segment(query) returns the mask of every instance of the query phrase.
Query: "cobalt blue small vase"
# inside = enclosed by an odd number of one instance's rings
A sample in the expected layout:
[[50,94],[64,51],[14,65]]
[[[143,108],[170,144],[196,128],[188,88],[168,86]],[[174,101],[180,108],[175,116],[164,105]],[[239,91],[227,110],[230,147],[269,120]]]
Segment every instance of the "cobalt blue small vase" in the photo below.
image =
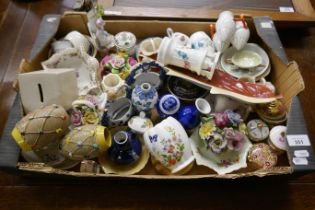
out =
[[177,120],[181,123],[184,128],[189,130],[194,128],[200,124],[201,120],[201,115],[195,105],[188,105],[186,106],[182,106],[179,110],[177,114]]
[[111,158],[115,163],[123,165],[128,164],[130,164],[138,160],[141,154],[142,150],[141,146],[141,142],[136,138],[136,134],[129,132],[123,131],[119,131],[114,135],[113,140],[112,146],[109,148],[108,153]]

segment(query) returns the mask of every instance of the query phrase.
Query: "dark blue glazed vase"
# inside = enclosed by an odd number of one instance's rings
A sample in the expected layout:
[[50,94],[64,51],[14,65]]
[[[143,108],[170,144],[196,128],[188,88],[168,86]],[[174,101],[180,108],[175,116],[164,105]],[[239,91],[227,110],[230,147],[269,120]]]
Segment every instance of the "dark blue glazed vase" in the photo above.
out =
[[201,115],[195,105],[189,105],[185,106],[182,106],[179,110],[177,114],[177,119],[182,125],[185,129],[192,129],[199,125],[201,121]]
[[138,160],[141,154],[142,150],[141,146],[141,142],[139,141],[134,133],[125,131],[119,131],[114,135],[113,140],[112,146],[109,148],[108,153],[111,158],[115,163],[123,165],[128,164],[130,164]]

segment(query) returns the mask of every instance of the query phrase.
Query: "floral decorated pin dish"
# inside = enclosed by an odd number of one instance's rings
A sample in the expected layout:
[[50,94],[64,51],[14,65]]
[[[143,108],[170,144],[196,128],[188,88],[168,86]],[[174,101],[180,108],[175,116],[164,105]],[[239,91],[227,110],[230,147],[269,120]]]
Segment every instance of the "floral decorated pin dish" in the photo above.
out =
[[252,144],[250,142],[244,133],[239,128],[241,121],[240,115],[227,109],[224,113],[216,113],[212,118],[204,119],[199,129],[195,130],[191,137],[191,142],[192,150],[196,159],[196,163],[199,165],[203,165],[215,171],[221,175],[246,167],[247,154]]

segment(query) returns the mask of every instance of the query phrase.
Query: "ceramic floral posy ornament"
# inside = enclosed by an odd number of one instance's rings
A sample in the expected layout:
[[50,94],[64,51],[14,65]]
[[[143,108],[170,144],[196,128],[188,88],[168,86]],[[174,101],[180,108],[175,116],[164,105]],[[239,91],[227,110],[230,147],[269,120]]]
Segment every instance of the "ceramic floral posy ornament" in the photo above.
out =
[[130,70],[132,66],[133,66],[138,63],[137,62],[133,57],[129,57],[128,54],[122,52],[118,52],[120,53],[114,54],[106,55],[101,61],[100,63],[103,68],[104,66],[104,70],[101,72],[102,76],[109,72],[116,74],[119,74],[121,78],[125,78],[129,73]]
[[236,113],[229,110],[222,113],[216,113],[212,116],[207,118],[202,118],[202,123],[199,129],[196,130],[191,137],[192,141],[192,149],[195,156],[197,164],[206,166],[214,170],[219,174],[229,173],[233,171],[247,166],[246,161],[247,153],[251,145],[245,134],[238,129],[242,123],[240,116]]
[[[207,148],[211,149],[213,152],[218,154],[228,149],[232,151],[239,151],[243,147],[244,143],[244,136],[241,132],[237,130],[232,127],[226,127],[224,126],[228,126],[228,122],[232,122],[228,119],[228,115],[220,114],[218,118],[217,113],[214,119],[212,117],[208,118],[203,118],[202,124],[199,130],[199,136],[204,142]],[[236,128],[239,123],[234,125]],[[217,128],[221,126],[221,130]],[[230,126],[233,126],[233,124],[230,124]]]
[[[97,110],[97,105],[91,101],[90,100],[92,99],[92,95],[85,100],[83,96],[82,99],[75,100],[72,104],[73,107],[71,113],[71,121],[72,125],[76,127],[79,126],[89,124],[98,124],[99,120],[99,118]],[[88,100],[87,100],[88,98],[90,99]]]
[[180,123],[176,119],[169,117],[154,127],[145,132],[144,136],[145,144],[149,149],[151,154],[156,159],[165,167],[170,170],[170,173],[173,174],[183,169],[189,165],[194,161],[194,157],[191,150],[189,140],[186,132]]

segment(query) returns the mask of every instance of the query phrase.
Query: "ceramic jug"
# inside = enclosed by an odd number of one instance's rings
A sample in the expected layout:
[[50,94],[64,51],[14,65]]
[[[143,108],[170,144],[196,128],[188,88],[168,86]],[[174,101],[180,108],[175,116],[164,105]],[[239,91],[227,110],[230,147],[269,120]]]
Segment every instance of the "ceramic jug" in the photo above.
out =
[[213,53],[212,51],[205,48],[201,49],[196,49],[186,48],[178,45],[177,41],[174,37],[170,38],[168,37],[164,37],[160,46],[157,58],[157,61],[165,65],[172,65],[184,68],[194,72],[198,75],[204,76],[210,79],[212,78],[215,68],[217,62],[219,58],[219,53]]
[[123,96],[126,94],[125,89],[126,88],[125,81],[120,78],[119,75],[111,73],[110,73],[103,77],[102,84],[103,91],[107,93],[107,100],[109,101],[113,101],[113,100]]

